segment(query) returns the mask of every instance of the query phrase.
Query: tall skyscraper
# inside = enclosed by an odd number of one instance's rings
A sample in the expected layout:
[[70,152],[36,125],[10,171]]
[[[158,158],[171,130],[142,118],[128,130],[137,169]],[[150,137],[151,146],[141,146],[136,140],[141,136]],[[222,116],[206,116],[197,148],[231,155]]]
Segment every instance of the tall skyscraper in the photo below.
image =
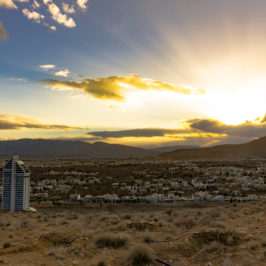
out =
[[3,168],[3,182],[2,205],[2,210],[14,211],[25,210],[29,208],[30,186],[30,173],[29,168],[25,165],[23,161],[19,160],[19,156],[13,156],[5,165]]

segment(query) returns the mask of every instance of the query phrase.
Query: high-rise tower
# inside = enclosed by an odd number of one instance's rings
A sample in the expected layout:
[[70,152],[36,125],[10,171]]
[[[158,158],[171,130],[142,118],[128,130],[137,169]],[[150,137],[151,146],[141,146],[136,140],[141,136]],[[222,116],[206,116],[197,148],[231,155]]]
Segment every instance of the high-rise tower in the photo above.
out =
[[29,208],[30,188],[30,173],[29,168],[25,165],[23,161],[19,160],[19,156],[13,156],[5,165],[3,168],[3,182],[2,205],[2,210],[14,211],[25,210]]

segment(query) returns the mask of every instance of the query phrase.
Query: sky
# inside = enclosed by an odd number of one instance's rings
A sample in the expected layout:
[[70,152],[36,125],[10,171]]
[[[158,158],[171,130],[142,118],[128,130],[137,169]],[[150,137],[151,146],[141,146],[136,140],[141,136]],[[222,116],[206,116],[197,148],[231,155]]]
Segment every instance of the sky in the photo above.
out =
[[4,140],[26,138],[39,138],[81,140],[90,142],[101,141],[141,147],[156,147],[168,145],[189,145],[206,146],[229,143],[243,143],[266,135],[266,118],[265,114],[266,82],[265,72],[266,68],[266,1],[260,0],[82,0],[0,0],[0,139]]

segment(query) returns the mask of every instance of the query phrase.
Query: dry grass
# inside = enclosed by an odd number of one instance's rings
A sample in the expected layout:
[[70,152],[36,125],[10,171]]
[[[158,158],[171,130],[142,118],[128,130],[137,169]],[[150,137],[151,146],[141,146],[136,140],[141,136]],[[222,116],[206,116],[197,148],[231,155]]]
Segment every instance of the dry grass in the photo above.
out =
[[126,259],[125,261],[131,265],[136,266],[152,265],[155,261],[154,254],[152,250],[152,249],[145,245],[141,244],[136,244],[138,245],[135,245],[130,249],[126,255]]
[[127,235],[123,234],[119,234],[103,233],[103,234],[96,236],[95,243],[96,247],[99,248],[106,248],[104,247],[110,248],[119,249],[117,248],[125,247],[129,241],[130,237]]

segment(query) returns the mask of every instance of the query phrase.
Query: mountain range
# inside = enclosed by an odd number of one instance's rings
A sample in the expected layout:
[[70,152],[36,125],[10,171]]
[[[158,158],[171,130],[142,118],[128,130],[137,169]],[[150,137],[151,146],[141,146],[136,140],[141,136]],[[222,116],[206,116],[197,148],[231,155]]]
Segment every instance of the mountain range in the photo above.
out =
[[162,159],[185,160],[233,160],[266,158],[266,137],[263,137],[244,144],[233,144],[219,145],[211,147],[202,148],[184,149],[180,149],[169,152],[163,153],[155,158]]
[[116,144],[110,144],[102,142],[96,142],[92,144],[86,142],[80,141],[55,140],[39,139],[24,139],[16,140],[0,141],[0,157],[5,158],[15,154],[17,154],[27,158],[47,158],[70,159],[103,158],[152,158],[157,159],[190,160],[234,160],[249,159],[266,158],[266,137],[265,137],[243,144],[234,144],[220,145],[202,148],[190,146],[168,146],[150,149],[145,149]]
[[153,148],[149,148],[149,150],[155,152],[159,154],[161,153],[170,152],[175,150],[184,149],[189,149],[198,148],[198,146],[183,146],[179,145],[181,146],[165,146]]
[[0,156],[5,157],[17,154],[27,158],[61,158],[70,159],[93,158],[139,158],[153,156],[157,154],[155,152],[139,148],[132,147],[123,145],[114,144],[110,144],[102,142],[96,142],[92,144],[86,142],[80,141],[53,140],[41,139],[21,139],[19,140],[0,141]]

